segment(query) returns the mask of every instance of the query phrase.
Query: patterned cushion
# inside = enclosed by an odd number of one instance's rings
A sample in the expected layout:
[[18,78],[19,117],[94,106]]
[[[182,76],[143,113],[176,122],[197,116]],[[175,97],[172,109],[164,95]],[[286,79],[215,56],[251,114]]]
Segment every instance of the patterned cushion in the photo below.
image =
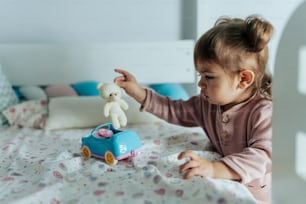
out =
[[2,113],[6,108],[10,106],[18,103],[18,99],[12,87],[4,73],[0,64],[0,126],[7,122],[7,120],[5,116]]
[[5,115],[8,120],[10,125],[15,125],[21,127],[42,128],[44,127],[46,116],[47,118],[47,106],[48,102],[45,98],[41,100],[32,100],[23,102],[16,105],[11,106],[4,111],[3,112],[4,116]]

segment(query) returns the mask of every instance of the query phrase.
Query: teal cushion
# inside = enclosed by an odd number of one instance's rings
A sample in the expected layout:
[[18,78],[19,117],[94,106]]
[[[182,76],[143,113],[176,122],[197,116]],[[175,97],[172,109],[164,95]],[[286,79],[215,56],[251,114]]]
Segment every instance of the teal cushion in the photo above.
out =
[[156,84],[150,85],[150,89],[151,88],[161,95],[166,96],[167,96],[172,99],[175,100],[181,99],[186,100],[190,97],[189,96],[185,89],[184,89],[182,85],[178,84],[162,83],[164,84]]
[[99,94],[99,90],[97,88],[98,82],[96,81],[86,81],[77,83],[71,85],[74,90],[76,91],[79,96],[98,96]]
[[23,95],[21,93],[19,89],[21,88],[18,86],[14,86],[12,87],[16,95],[17,96],[19,101],[23,101],[25,99]]

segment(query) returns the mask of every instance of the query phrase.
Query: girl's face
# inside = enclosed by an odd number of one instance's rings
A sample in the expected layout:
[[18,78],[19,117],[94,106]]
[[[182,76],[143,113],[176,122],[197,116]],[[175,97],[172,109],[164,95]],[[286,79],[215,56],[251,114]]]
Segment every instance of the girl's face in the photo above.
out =
[[219,64],[203,63],[199,62],[197,65],[197,70],[201,78],[197,85],[201,88],[201,94],[207,98],[210,103],[223,106],[231,106],[238,103],[242,101],[242,89],[239,88],[239,74],[228,74]]

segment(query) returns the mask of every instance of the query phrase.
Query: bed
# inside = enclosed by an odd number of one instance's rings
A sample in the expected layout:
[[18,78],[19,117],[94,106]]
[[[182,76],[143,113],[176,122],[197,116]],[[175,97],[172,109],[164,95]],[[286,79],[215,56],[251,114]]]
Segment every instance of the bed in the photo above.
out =
[[[28,97],[25,101],[4,100],[11,97],[1,95],[2,113],[10,123],[0,126],[0,203],[148,203],[210,203],[223,204],[256,203],[248,190],[240,183],[228,180],[196,177],[185,181],[178,172],[178,166],[185,161],[177,160],[177,156],[182,150],[191,149],[210,160],[217,160],[221,157],[213,151],[208,139],[200,128],[186,128],[169,124],[148,113],[140,112],[138,103],[127,96],[123,96],[130,106],[127,112],[128,124],[123,130],[134,130],[139,136],[142,143],[140,154],[120,161],[114,165],[107,165],[103,159],[90,158],[86,160],[81,152],[81,138],[87,135],[95,126],[110,121],[102,115],[103,100],[99,96],[86,94],[82,95],[78,94],[62,95],[63,87],[79,87],[80,82],[96,80],[106,82],[111,81],[115,75],[112,68],[119,67],[128,69],[136,75],[144,85],[166,83],[191,83],[196,84],[192,61],[193,41],[177,41],[176,42],[134,43],[111,43],[95,45],[12,44],[0,45],[0,57],[2,82],[7,82],[1,88],[27,87],[23,93]],[[37,86],[46,91],[51,84],[53,89],[49,90],[47,98],[39,97]],[[160,77],[168,74],[175,72],[177,77]],[[11,93],[17,94],[16,89],[11,89]],[[58,95],[53,94],[56,86]],[[142,56],[140,61],[136,56]]]

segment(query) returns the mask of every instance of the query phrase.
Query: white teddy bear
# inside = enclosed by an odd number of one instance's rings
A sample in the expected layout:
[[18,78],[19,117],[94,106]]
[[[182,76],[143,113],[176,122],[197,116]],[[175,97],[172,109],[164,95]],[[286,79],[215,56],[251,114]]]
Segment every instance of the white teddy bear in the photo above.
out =
[[111,116],[110,117],[112,121],[113,127],[117,129],[121,126],[126,126],[127,122],[127,118],[123,110],[121,109],[127,110],[128,108],[128,104],[122,99],[121,98],[121,90],[119,86],[114,83],[99,83],[97,88],[100,92],[100,96],[107,101],[104,107],[104,116],[107,117]]

